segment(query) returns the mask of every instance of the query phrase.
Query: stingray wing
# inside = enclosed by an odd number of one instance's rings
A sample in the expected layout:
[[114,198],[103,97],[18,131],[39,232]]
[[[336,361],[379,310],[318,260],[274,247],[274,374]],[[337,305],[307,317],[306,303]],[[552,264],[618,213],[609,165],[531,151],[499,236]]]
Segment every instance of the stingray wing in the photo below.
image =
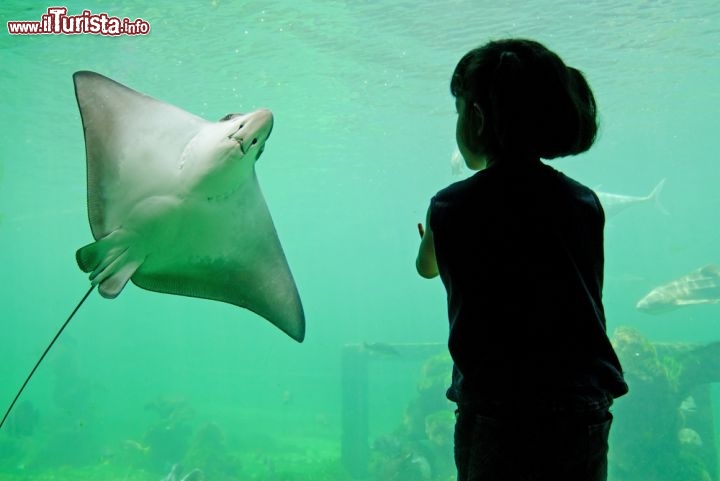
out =
[[105,236],[119,226],[138,201],[149,196],[175,193],[182,154],[187,144],[208,121],[183,110],[140,93],[99,74],[81,70],[73,75],[76,96],[84,128],[87,161],[88,211],[91,230],[96,240]]

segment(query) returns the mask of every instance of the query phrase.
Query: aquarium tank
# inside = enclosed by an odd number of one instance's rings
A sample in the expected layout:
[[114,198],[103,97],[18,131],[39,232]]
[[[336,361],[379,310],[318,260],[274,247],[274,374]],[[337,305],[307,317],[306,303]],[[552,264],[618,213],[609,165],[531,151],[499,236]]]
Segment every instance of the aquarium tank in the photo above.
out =
[[[606,210],[604,299],[608,331],[623,364],[631,392],[613,404],[609,481],[720,481],[720,248],[720,173],[716,146],[720,100],[720,9],[714,1],[409,1],[327,0],[69,1],[62,4],[7,0],[0,5],[3,32],[0,36],[0,273],[0,414],[5,413],[48,345],[76,307],[80,307],[38,367],[0,428],[0,481],[81,480],[136,481],[453,480],[453,405],[444,398],[452,364],[447,351],[446,293],[440,281],[418,277],[414,263],[429,199],[441,188],[472,175],[455,152],[455,105],[449,90],[450,75],[462,54],[493,39],[522,36],[540,41],[584,73],[596,95],[601,130],[594,148],[582,155],[550,161],[552,166],[596,190]],[[216,136],[252,161],[225,176],[193,171],[193,160],[212,149],[202,139],[182,148],[199,131]],[[161,219],[151,235],[166,239],[137,255],[122,242],[75,254],[104,235],[112,218],[133,234],[145,215]],[[193,191],[195,201],[173,219],[156,213],[180,190]],[[126,268],[104,272],[107,252],[126,259]],[[174,154],[184,175],[163,171],[163,156]],[[207,271],[192,271],[188,259],[212,258]],[[166,195],[135,212],[130,201]],[[222,133],[209,127],[222,118],[236,127]],[[94,110],[117,112],[110,122]],[[514,286],[522,303],[523,278]],[[232,268],[248,277],[225,277]],[[228,190],[226,179],[240,179]]]

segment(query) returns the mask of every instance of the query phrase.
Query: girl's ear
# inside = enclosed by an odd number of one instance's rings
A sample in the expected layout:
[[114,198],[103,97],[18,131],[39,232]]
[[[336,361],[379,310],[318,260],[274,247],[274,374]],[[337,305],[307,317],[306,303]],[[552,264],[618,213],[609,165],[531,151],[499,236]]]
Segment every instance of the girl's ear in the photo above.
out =
[[478,128],[477,135],[480,136],[482,135],[484,128],[484,113],[482,109],[478,103],[473,103],[473,111],[476,117]]

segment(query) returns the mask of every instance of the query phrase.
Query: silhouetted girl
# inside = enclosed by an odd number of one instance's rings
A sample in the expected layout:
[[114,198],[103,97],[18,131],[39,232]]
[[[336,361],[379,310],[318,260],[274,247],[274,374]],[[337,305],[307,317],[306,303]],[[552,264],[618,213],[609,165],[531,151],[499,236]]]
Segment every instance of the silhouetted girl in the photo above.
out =
[[609,409],[613,399],[628,392],[619,362],[607,336],[602,298],[604,213],[595,192],[540,161],[584,152],[592,146],[597,132],[595,99],[583,75],[542,45],[532,40],[510,39],[490,42],[465,54],[456,67],[450,84],[458,115],[455,139],[468,167],[479,172],[438,192],[431,201],[416,264],[419,274],[428,278],[440,275],[447,291],[450,330],[448,346],[454,362],[452,383],[446,395],[458,405],[455,433],[455,457],[459,481],[605,481],[607,477],[607,441],[612,418]]

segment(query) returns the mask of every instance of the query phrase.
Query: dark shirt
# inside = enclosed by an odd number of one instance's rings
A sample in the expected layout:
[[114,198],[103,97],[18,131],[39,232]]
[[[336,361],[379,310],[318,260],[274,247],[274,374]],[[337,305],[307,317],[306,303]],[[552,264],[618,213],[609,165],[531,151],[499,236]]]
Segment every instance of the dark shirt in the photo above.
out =
[[628,391],[619,361],[606,334],[606,322],[602,302],[604,213],[596,195],[592,190],[539,161],[534,161],[520,167],[495,164],[465,180],[453,184],[437,193],[431,201],[430,218],[439,272],[447,291],[450,328],[449,349],[454,362],[453,381],[447,396],[458,404],[492,401],[504,402],[529,397],[544,400],[558,400],[582,397],[619,397]]

